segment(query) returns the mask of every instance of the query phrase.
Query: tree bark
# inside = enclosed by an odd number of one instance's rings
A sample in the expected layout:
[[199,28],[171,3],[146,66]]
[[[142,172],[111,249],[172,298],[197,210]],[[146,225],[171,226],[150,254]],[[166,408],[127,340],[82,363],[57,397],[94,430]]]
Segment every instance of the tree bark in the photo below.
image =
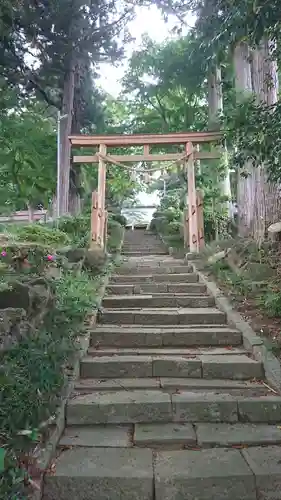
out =
[[208,96],[209,118],[209,130],[215,130],[219,129],[220,125],[219,120],[219,115],[223,110],[223,100],[221,80],[221,70],[219,67],[215,67],[214,69],[209,72],[208,85]]
[[[258,242],[262,242],[265,236],[267,228],[270,224],[280,220],[281,213],[280,190],[279,186],[268,181],[265,166],[253,167],[249,161],[244,169],[248,175],[246,179],[239,175],[238,186],[239,233],[243,236],[251,236]],[[234,52],[235,80],[237,95],[237,99],[240,100],[254,93],[257,104],[262,103],[271,106],[276,103],[278,84],[276,62],[272,60],[271,55],[270,44],[268,40],[264,39],[259,46],[250,52],[248,45],[244,42],[237,45]]]
[[[255,216],[254,212],[256,199],[255,192],[255,170],[251,162],[248,162],[244,165],[243,172],[247,176],[241,175],[242,171],[238,171],[237,190],[238,218],[238,232],[240,236],[249,236],[253,230],[253,223]],[[235,73],[236,100],[240,102],[252,95],[252,81],[250,57],[250,50],[248,44],[244,42],[240,42],[234,49],[233,58]]]
[[[265,165],[262,165],[255,169],[256,203],[256,212],[254,220],[253,234],[256,240],[261,241],[264,239],[268,227],[273,223],[280,221],[281,215],[280,185],[270,182],[268,178]],[[269,106],[273,105],[277,102],[278,80],[276,63],[271,56],[270,40],[263,39],[259,46],[253,51],[252,64],[252,80],[253,90],[255,94],[257,103],[263,103]]]
[[71,133],[73,111],[74,97],[75,75],[75,62],[73,56],[65,77],[63,92],[62,111],[62,116],[66,115],[66,117],[61,120],[61,133],[60,137],[61,159],[60,191],[60,199],[58,200],[59,206],[59,211],[60,215],[64,215],[68,213],[69,209],[69,192],[70,170],[70,163],[71,147],[69,137]]
[[[223,111],[223,97],[221,75],[221,68],[216,67],[209,72],[208,83],[208,99],[209,121],[209,130],[218,130],[220,127],[220,115]],[[225,175],[220,187],[222,196],[224,196],[230,199],[231,197],[230,173],[229,171],[227,159],[227,149],[225,149]],[[228,211],[228,215],[231,216],[230,209],[230,203],[226,202],[224,205],[226,210]]]

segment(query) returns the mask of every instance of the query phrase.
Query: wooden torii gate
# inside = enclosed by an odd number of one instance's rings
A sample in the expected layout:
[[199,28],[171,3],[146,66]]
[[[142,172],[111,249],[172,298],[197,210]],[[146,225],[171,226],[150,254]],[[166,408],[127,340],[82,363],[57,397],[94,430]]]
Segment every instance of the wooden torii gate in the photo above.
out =
[[[184,212],[184,238],[186,247],[189,246],[190,252],[199,252],[204,245],[203,199],[200,190],[196,190],[195,179],[195,161],[202,159],[219,159],[223,153],[218,147],[208,151],[198,151],[198,145],[205,143],[218,143],[222,138],[222,134],[218,132],[184,132],[182,133],[131,135],[101,135],[89,136],[85,135],[69,136],[72,147],[79,147],[96,148],[93,155],[82,155],[73,157],[73,164],[98,163],[98,190],[92,194],[91,238],[92,244],[96,244],[103,248],[105,244],[107,217],[105,206],[106,169],[108,163],[123,166],[120,162],[151,162],[155,161],[164,162],[171,161],[184,163],[187,167],[188,185],[188,205]],[[125,147],[132,147],[136,146],[144,148],[142,154],[113,155],[108,153],[108,148]],[[151,146],[165,146],[168,145],[184,146],[184,153],[150,153]]]

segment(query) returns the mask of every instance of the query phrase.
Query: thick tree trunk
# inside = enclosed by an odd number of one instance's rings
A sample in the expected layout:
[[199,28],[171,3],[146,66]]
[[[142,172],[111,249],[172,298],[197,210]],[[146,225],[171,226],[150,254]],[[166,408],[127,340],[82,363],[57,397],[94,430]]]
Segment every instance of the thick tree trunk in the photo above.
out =
[[[223,97],[221,77],[221,70],[219,67],[215,67],[214,69],[209,72],[208,85],[208,98],[209,120],[209,130],[218,130],[220,127],[220,115],[223,111]],[[225,150],[225,174],[224,178],[221,182],[221,187],[220,187],[222,196],[224,196],[230,199],[231,197],[230,173],[229,171],[227,159],[227,150]],[[231,216],[230,211],[230,206],[229,202],[226,202],[225,207],[228,212],[229,216]]]
[[[83,121],[85,108],[85,104],[83,96],[84,72],[89,70],[85,65],[78,61],[76,67],[75,80],[74,85],[75,89],[74,93],[73,116],[71,132],[73,135],[82,133]],[[81,185],[81,166],[71,165],[70,173],[69,196],[69,211],[72,215],[76,215],[81,212],[82,202],[80,191]]]
[[[265,166],[253,167],[249,161],[244,169],[249,176],[245,179],[240,174],[238,184],[239,234],[246,236],[252,236],[256,241],[260,242],[264,239],[268,225],[280,219],[281,211],[281,206],[279,194],[280,190],[279,186],[268,181]],[[270,47],[267,40],[263,40],[261,44],[251,53],[246,43],[241,43],[236,46],[234,53],[235,76],[237,95],[237,99],[248,97],[250,93],[254,93],[257,103],[265,103],[270,106],[274,104],[277,100],[277,92],[278,84],[276,64],[270,56]]]
[[61,216],[69,212],[69,192],[70,170],[70,162],[71,148],[69,140],[69,136],[71,133],[73,111],[74,97],[75,67],[74,57],[68,71],[65,77],[63,93],[62,111],[62,115],[66,117],[61,120],[60,149],[61,147],[61,164],[60,187],[59,211]]
[[[273,223],[281,220],[281,211],[280,188],[278,184],[268,181],[266,169],[264,165],[255,169],[256,199],[256,216],[254,220],[254,226],[253,230],[255,239],[262,241],[265,237],[268,226]],[[264,39],[258,47],[253,51],[252,64],[252,78],[253,90],[256,97],[257,103],[264,103],[269,106],[274,105],[277,101],[278,79],[276,62],[272,60],[271,53],[270,42]]]
[[[240,236],[249,236],[253,230],[253,223],[255,216],[255,205],[256,201],[255,190],[255,170],[250,162],[244,165],[243,172],[243,176],[241,171],[238,172],[237,196],[238,212],[238,231]],[[233,59],[235,71],[235,85],[237,96],[237,100],[240,102],[248,98],[252,93],[252,81],[250,57],[250,51],[247,43],[242,42],[237,44],[234,50]]]

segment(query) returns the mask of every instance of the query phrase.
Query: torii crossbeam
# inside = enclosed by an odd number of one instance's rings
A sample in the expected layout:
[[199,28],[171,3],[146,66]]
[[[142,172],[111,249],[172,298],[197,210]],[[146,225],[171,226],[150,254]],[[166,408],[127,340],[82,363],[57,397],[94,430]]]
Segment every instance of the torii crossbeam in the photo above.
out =
[[[185,240],[185,245],[189,246],[190,252],[198,252],[204,245],[203,203],[201,194],[196,190],[195,179],[195,160],[206,159],[219,159],[222,155],[221,148],[216,148],[210,151],[198,151],[197,146],[203,143],[213,143],[218,144],[222,138],[222,132],[182,132],[180,133],[159,134],[97,135],[92,136],[82,135],[69,136],[72,147],[85,147],[94,149],[93,155],[81,155],[73,157],[73,163],[77,164],[90,163],[98,163],[98,191],[93,193],[92,202],[91,237],[92,242],[104,248],[105,241],[107,213],[105,207],[106,163],[117,164],[131,162],[173,161],[187,164],[188,182],[188,208],[185,212],[184,228]],[[108,148],[124,147],[143,146],[143,154],[110,155]],[[184,153],[151,153],[151,147],[160,146],[173,145],[184,146]]]

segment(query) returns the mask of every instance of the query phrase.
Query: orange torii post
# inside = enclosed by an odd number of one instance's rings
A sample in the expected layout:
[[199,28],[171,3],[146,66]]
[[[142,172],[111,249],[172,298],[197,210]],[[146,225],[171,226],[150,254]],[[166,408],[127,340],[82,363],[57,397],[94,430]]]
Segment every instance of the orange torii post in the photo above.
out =
[[[188,211],[185,209],[184,220],[184,231],[185,243],[190,245],[190,252],[198,252],[204,246],[203,201],[202,193],[196,191],[195,178],[195,161],[206,159],[219,159],[222,153],[220,149],[204,150],[198,150],[198,144],[218,142],[222,139],[223,134],[219,132],[186,132],[162,134],[143,134],[103,135],[89,136],[85,135],[71,136],[69,138],[72,146],[77,147],[95,148],[94,154],[74,156],[73,163],[98,163],[98,190],[92,195],[91,238],[92,242],[104,248],[106,241],[106,235],[107,213],[105,209],[105,195],[107,162],[122,167],[122,162],[164,162],[171,161],[182,164],[183,159],[187,161],[188,185]],[[144,152],[137,154],[119,154],[115,155],[108,153],[108,148],[126,148],[135,146],[142,147]],[[185,155],[182,151],[166,153],[152,153],[151,148],[155,147],[163,149],[169,145],[174,145],[185,148]]]

